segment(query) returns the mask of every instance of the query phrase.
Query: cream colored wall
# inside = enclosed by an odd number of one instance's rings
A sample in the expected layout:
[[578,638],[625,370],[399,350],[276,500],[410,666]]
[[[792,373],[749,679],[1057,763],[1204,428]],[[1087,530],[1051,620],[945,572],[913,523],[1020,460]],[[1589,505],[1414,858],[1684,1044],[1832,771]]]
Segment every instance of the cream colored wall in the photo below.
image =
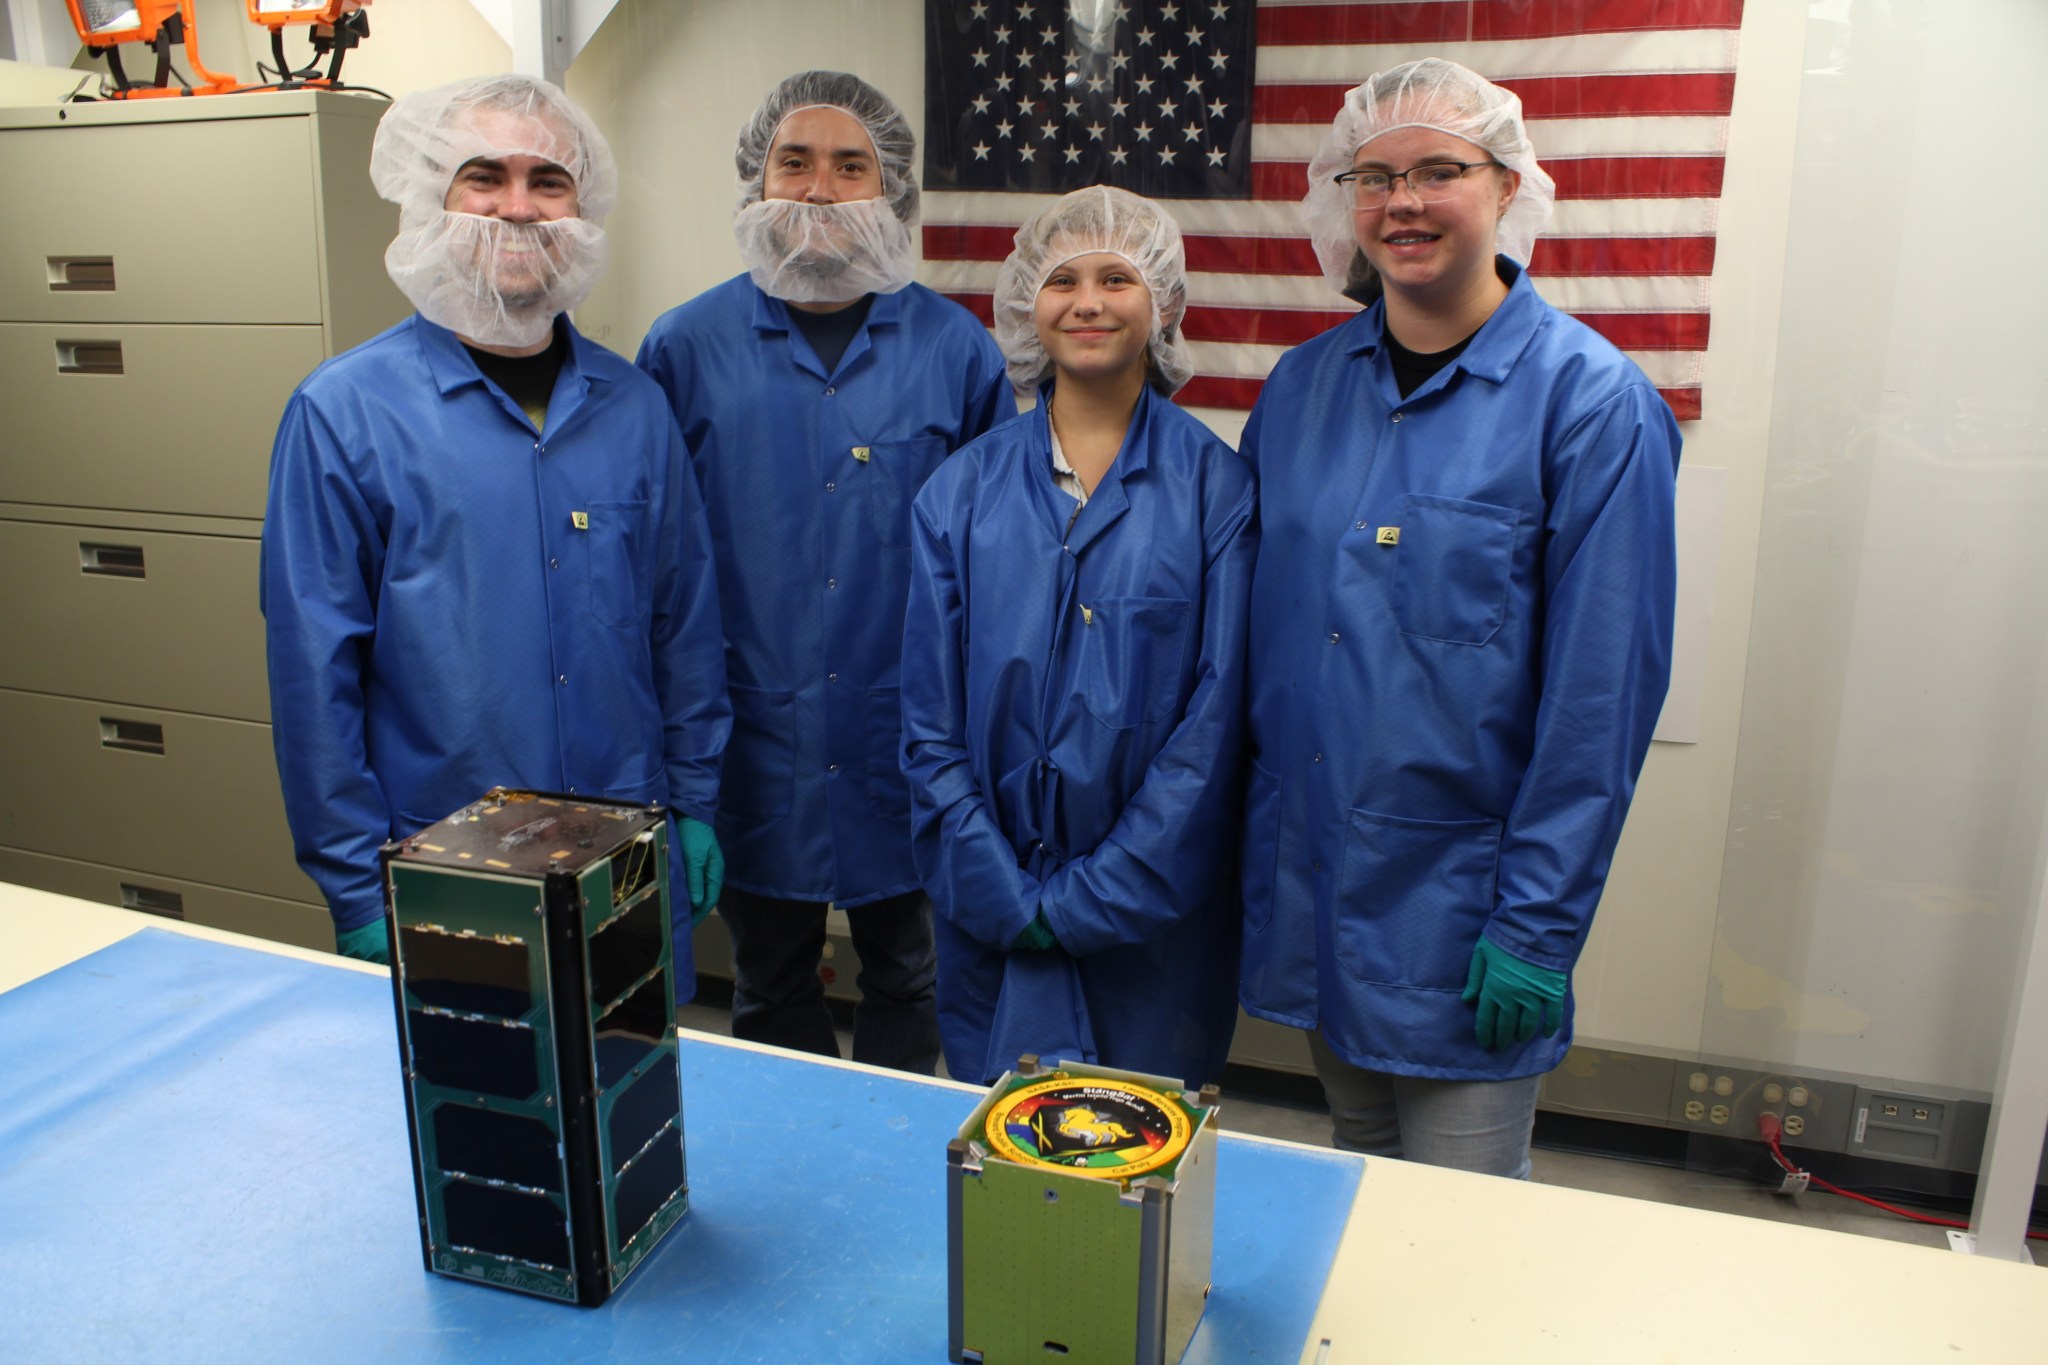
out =
[[[342,74],[344,82],[378,88],[395,97],[453,80],[506,70],[511,60],[508,46],[467,0],[384,0],[369,7],[371,38],[345,56]],[[202,37],[202,55],[215,70],[231,70],[244,82],[257,81],[256,63],[272,63],[268,31],[247,21],[245,0],[198,0],[196,15]],[[312,58],[306,28],[297,26],[285,30],[286,58],[301,65]]]
[[630,356],[657,315],[742,270],[732,236],[734,135],[776,81],[807,68],[855,71],[897,100],[916,131],[922,134],[922,0],[622,0],[566,74],[568,92],[590,112],[611,141],[622,175],[620,206],[607,227],[612,260],[605,278],[577,315],[586,332]]

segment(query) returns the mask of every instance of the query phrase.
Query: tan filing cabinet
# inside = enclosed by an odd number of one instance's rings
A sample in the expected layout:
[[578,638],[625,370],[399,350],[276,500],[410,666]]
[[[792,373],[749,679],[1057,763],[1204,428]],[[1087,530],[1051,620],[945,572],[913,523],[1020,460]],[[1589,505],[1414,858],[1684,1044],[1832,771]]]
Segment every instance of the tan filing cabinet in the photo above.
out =
[[299,91],[0,110],[0,169],[13,189],[0,208],[0,684],[0,879],[300,944],[332,948],[332,925],[317,889],[295,866],[271,746],[257,568],[271,441],[289,391],[324,358],[365,340],[409,311],[381,266],[397,212],[374,195],[367,174],[381,99]]

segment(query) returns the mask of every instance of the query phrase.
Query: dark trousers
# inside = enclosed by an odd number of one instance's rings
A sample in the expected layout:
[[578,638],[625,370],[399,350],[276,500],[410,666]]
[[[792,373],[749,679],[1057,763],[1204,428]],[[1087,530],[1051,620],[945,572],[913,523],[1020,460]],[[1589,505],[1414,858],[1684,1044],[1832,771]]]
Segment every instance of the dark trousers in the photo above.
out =
[[[731,1020],[733,1037],[837,1058],[837,1039],[818,970],[825,945],[827,904],[761,897],[727,886],[718,908],[732,939],[735,981]],[[859,967],[853,1041],[854,1061],[927,1075],[935,1072],[939,1051],[934,991],[936,972],[931,903],[921,890],[846,910]]]

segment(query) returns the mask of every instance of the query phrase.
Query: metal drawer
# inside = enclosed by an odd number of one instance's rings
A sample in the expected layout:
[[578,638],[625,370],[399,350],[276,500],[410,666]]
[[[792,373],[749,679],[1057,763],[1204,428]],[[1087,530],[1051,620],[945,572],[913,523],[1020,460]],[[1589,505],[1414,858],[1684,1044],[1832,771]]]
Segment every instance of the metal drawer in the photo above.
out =
[[23,321],[319,323],[322,319],[312,123],[304,117],[147,125],[14,128],[0,131],[0,165],[13,192],[0,198],[0,318]]
[[0,653],[0,687],[262,722],[268,721],[264,626],[257,604],[258,540],[95,526],[0,520],[0,637],[16,644]]
[[0,769],[10,780],[0,788],[0,845],[312,904],[325,900],[297,867],[284,815],[268,725],[14,691],[0,691]]
[[324,359],[319,327],[70,325],[0,323],[0,380],[8,396],[9,458],[0,464],[0,502],[259,519],[263,515],[271,445],[291,390]]
[[118,868],[0,847],[0,880],[89,901],[153,913],[187,922],[308,948],[333,950],[334,936],[331,916],[324,906],[287,901]]

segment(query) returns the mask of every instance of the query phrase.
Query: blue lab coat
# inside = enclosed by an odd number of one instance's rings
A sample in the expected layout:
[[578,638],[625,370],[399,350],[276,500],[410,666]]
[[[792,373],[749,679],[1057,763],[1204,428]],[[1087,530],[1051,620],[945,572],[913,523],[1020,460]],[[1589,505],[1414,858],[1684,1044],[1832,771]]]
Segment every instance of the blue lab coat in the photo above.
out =
[[[936,907],[939,1017],[948,1070],[958,1080],[991,1081],[1026,1051],[1157,1074],[1197,1085],[1219,1073],[1234,1025],[1237,918],[1235,866],[1247,595],[1256,542],[1253,482],[1243,462],[1195,419],[1146,388],[1120,452],[1084,508],[1054,485],[1045,404],[995,430],[939,470],[915,503],[912,594],[904,635],[904,769],[910,780],[917,865]],[[1010,951],[1013,941],[1042,912],[1059,944],[1055,949]]]
[[[706,822],[715,812],[719,761],[730,727],[708,531],[681,440],[659,391],[625,361],[557,320],[571,344],[549,401],[545,434],[479,370],[454,333],[416,316],[320,366],[290,397],[275,444],[261,557],[275,751],[299,860],[327,898],[341,931],[381,916],[378,845],[436,822],[499,784],[663,804]],[[689,951],[687,892],[674,884],[677,950]],[[695,977],[687,955],[677,961],[678,995],[687,999]]]
[[1259,473],[1262,546],[1253,586],[1249,709],[1252,757],[1245,816],[1243,1004],[1254,1016],[1322,1031],[1335,1052],[1359,1067],[1445,1079],[1510,1079],[1553,1069],[1571,1041],[1571,1000],[1560,1033],[1489,1053],[1474,1038],[1474,1011],[1459,1000],[1478,935],[1533,963],[1569,974],[1584,943],[1668,682],[1675,592],[1674,487],[1680,440],[1669,408],[1634,364],[1586,327],[1544,303],[1517,266],[1500,259],[1511,292],[1461,355],[1404,401],[1383,347],[1383,304],[1296,348],[1277,365],[1246,428],[1243,451]]
[[941,460],[1016,410],[999,351],[969,312],[918,284],[873,299],[866,321],[828,374],[783,305],[740,275],[656,319],[636,362],[665,389],[688,445],[709,514],[720,582],[735,733],[726,755],[718,825],[730,884],[765,896],[855,906],[915,889],[906,790],[898,765],[902,612],[908,589],[910,501]]

